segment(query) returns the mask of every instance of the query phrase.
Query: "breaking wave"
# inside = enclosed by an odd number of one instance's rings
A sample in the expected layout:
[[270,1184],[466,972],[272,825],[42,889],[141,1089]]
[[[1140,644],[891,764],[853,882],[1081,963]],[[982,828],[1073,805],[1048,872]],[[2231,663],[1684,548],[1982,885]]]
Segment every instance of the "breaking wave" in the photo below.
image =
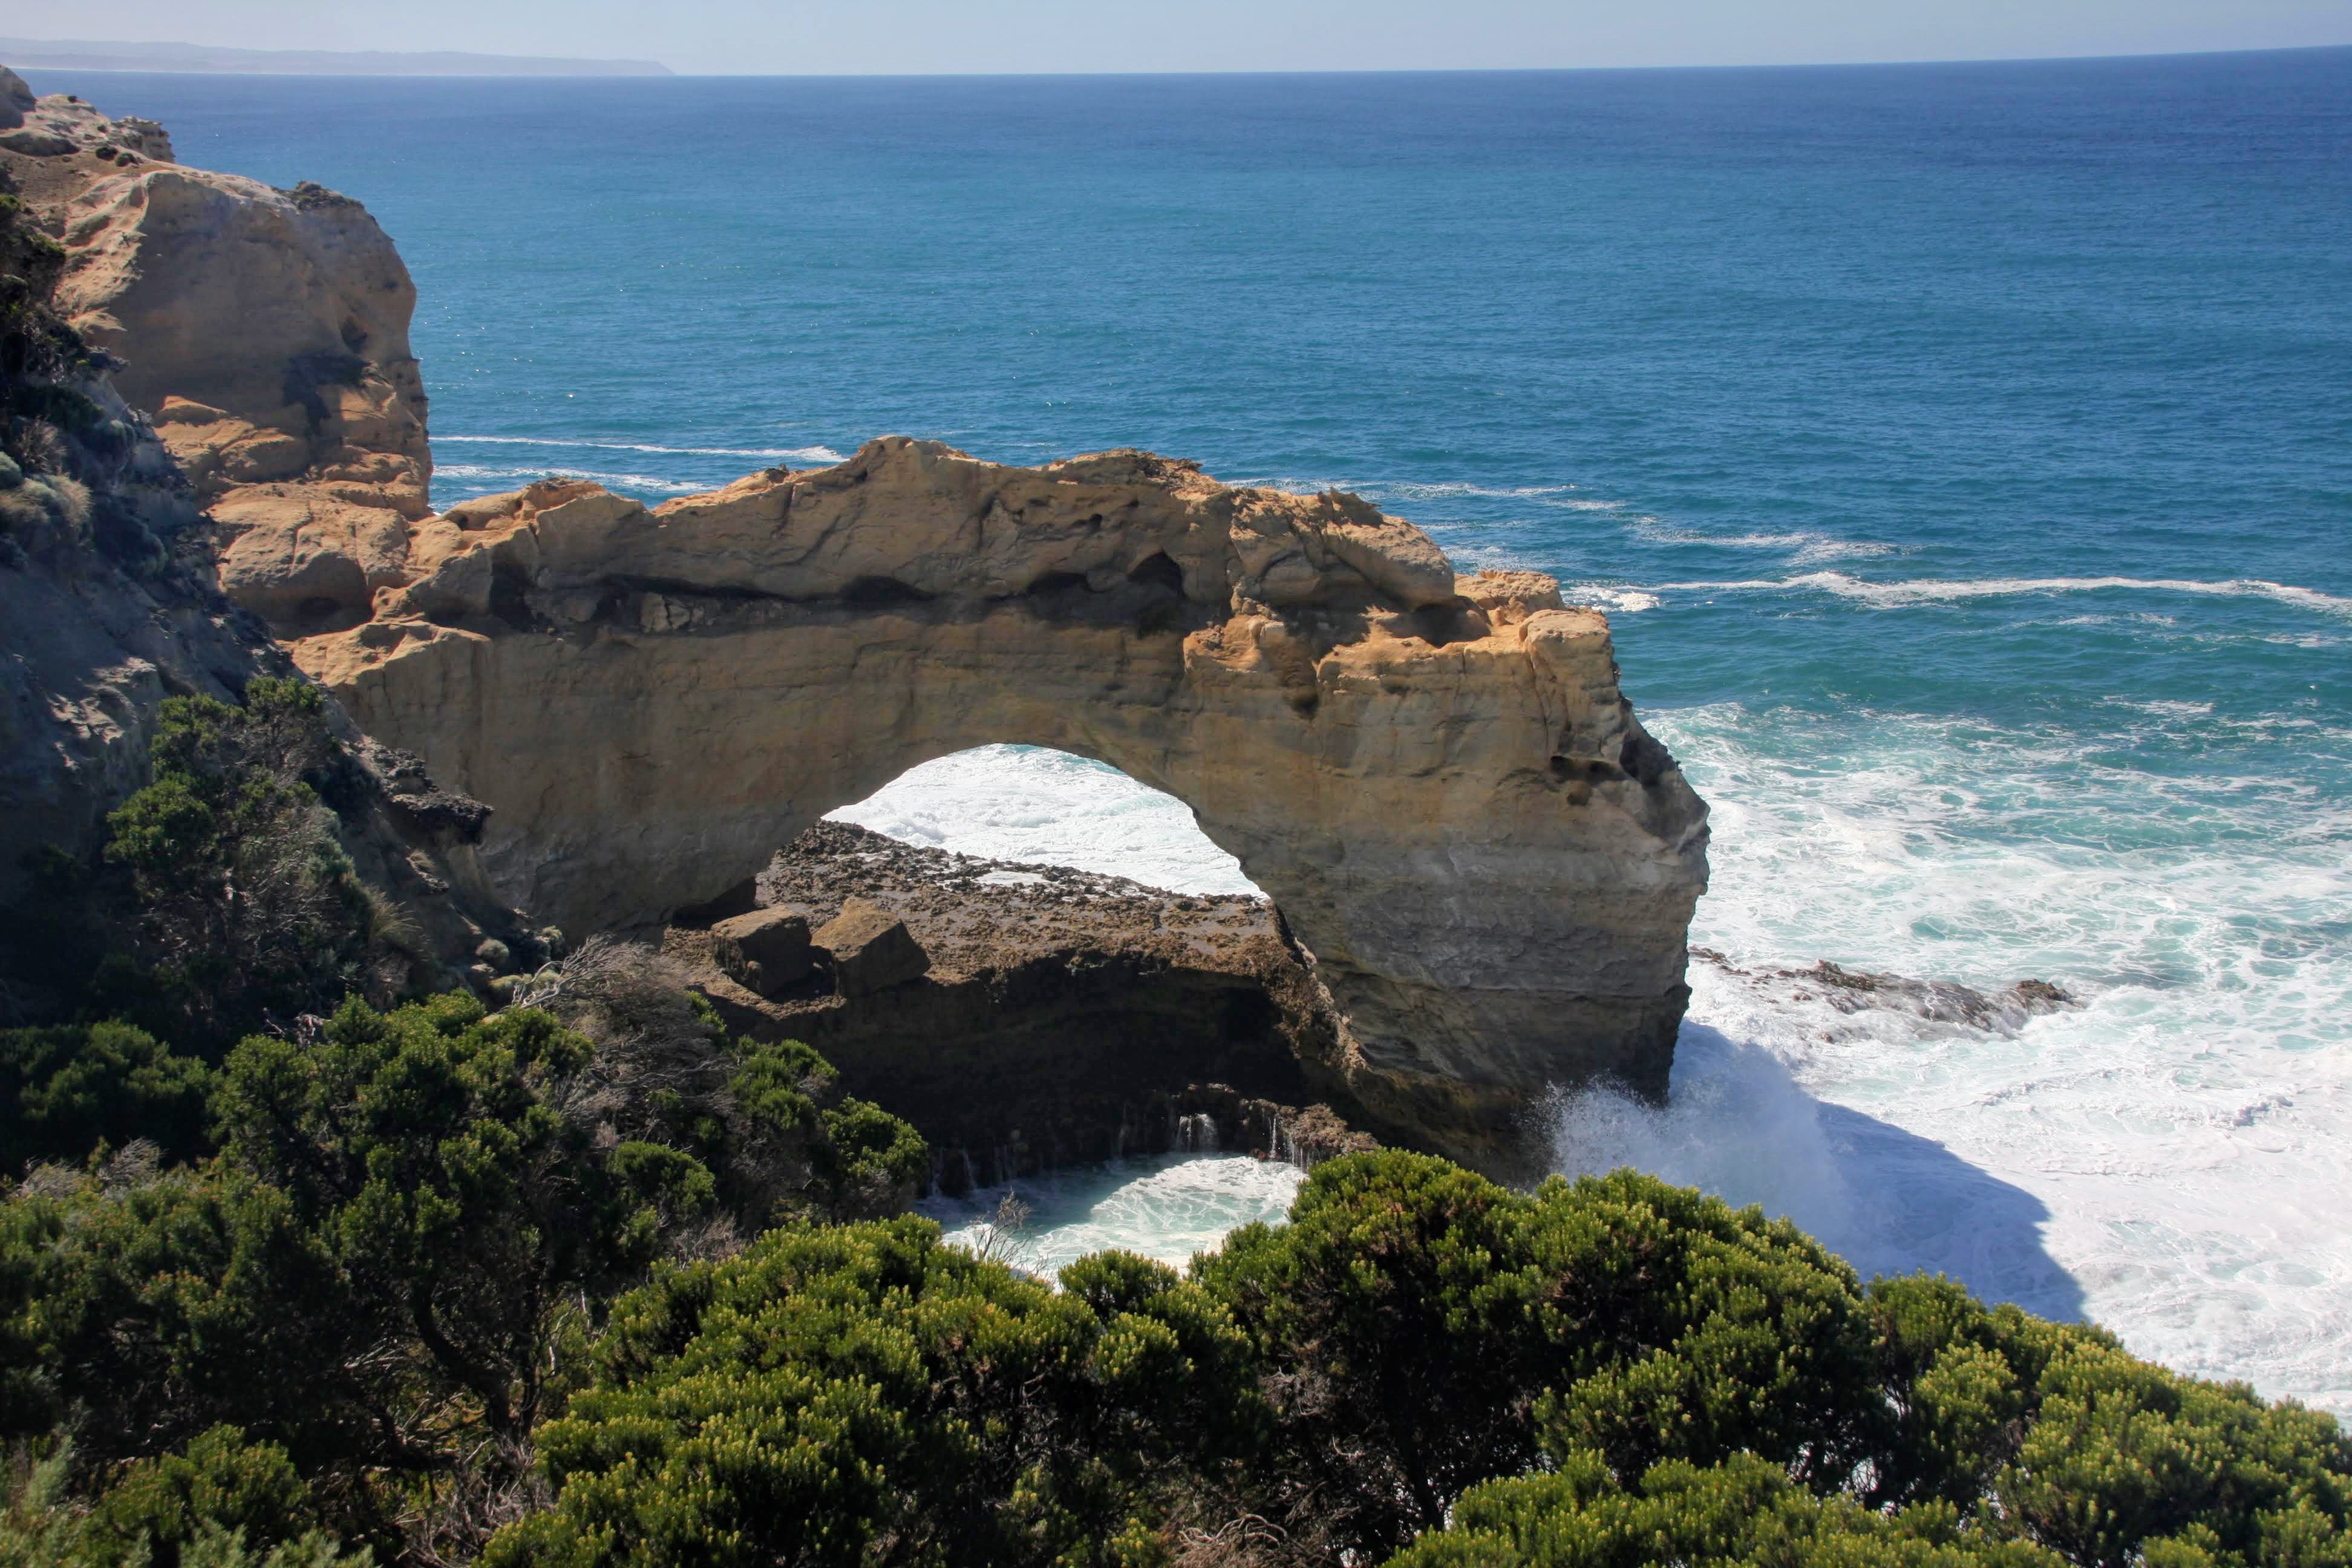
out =
[[1887,607],[1955,602],[1987,597],[2054,595],[2119,590],[2193,595],[2231,598],[2258,597],[2331,615],[2352,616],[2352,599],[2261,578],[2216,581],[2100,576],[1870,582],[1839,572],[1821,572],[1787,578],[1675,582],[1656,585],[1661,592],[1776,592],[1811,589]]
[[757,448],[685,447],[572,438],[436,434],[431,439],[437,444],[469,444],[534,447],[550,448],[624,451],[666,455],[789,458],[832,464],[845,460],[845,455],[823,446],[782,448],[771,447]]
[[675,494],[688,494],[709,489],[709,484],[667,479],[656,475],[555,467],[507,467],[465,464],[436,465],[436,479],[450,479],[469,481],[509,479],[525,483],[551,478],[589,479],[614,489]]

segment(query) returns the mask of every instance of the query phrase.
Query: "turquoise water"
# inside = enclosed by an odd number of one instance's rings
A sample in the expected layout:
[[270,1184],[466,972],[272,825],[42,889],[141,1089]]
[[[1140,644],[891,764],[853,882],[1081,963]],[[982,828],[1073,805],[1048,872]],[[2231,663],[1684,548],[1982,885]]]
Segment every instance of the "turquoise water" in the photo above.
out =
[[[1590,1096],[1559,1108],[1563,1169],[1628,1160],[1795,1215],[1868,1268],[1940,1266],[1990,1293],[2111,1322],[2142,1352],[2352,1411],[2352,50],[1984,66],[1496,75],[919,80],[331,81],[26,72],[35,85],[165,121],[188,162],[360,195],[412,266],[444,501],[560,468],[655,499],[902,429],[1010,461],[1128,444],[1194,457],[1225,479],[1353,488],[1428,528],[1461,562],[1539,567],[1612,613],[1628,690],[1716,807],[1715,881],[1694,933],[1745,973],[1702,965],[1665,1112]],[[1179,887],[1238,879],[1177,809],[1049,752],[955,758],[861,810],[909,837],[1105,864]],[[1819,960],[1986,984],[2053,978],[2088,1005],[2001,1035],[1829,1010],[1769,973]]]

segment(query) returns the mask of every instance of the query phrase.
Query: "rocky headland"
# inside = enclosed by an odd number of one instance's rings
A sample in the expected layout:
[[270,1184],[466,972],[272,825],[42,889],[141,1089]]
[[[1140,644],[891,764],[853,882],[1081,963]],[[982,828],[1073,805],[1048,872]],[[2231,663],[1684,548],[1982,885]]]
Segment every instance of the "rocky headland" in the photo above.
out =
[[[431,907],[449,973],[524,962],[540,930],[647,929],[738,888],[823,817],[924,761],[989,742],[1045,744],[1104,761],[1183,800],[1274,902],[1218,938],[1163,897],[1146,942],[1140,896],[1089,896],[1071,923],[1102,921],[1103,973],[1062,959],[1022,960],[1015,901],[972,890],[963,923],[996,927],[1003,959],[958,969],[954,919],[918,910],[933,975],[909,995],[789,1015],[844,1060],[896,1030],[893,1093],[920,1077],[926,1037],[912,996],[1037,995],[1033,1022],[985,1031],[1006,1083],[1102,1073],[1110,1100],[1129,1092],[1108,1047],[1066,1041],[1045,1056],[1055,1007],[1079,1019],[1128,973],[1160,999],[1135,1014],[1133,1055],[1179,1061],[1149,1092],[1213,1081],[1283,1104],[1327,1100],[1376,1132],[1505,1173],[1521,1169],[1528,1110],[1555,1087],[1604,1079],[1662,1096],[1685,1004],[1685,930],[1706,876],[1706,809],[1622,692],[1606,619],[1531,573],[1458,574],[1425,534],[1354,497],[1223,485],[1184,461],[1122,450],[1023,468],[892,436],[825,469],[772,469],[657,508],[561,478],[434,512],[422,377],[406,336],[415,293],[388,237],[347,196],[181,168],[159,130],[18,93],[23,145],[0,136],[6,172],[60,252],[55,306],[105,357],[124,433],[172,498],[172,551],[195,579],[180,595],[242,649],[210,682],[288,657],[325,688],[405,838],[376,856],[398,896]],[[79,800],[88,819],[135,779],[142,711],[202,662],[114,641],[60,669],[18,675],[20,795]],[[965,1148],[1056,1121],[974,1108]],[[1104,1102],[1065,1116],[1073,1153],[1097,1146]],[[56,746],[57,713],[116,703],[113,734],[89,719]],[[10,860],[64,819],[6,828]],[[74,778],[73,745],[114,760]],[[743,1008],[791,1006],[745,991]]]

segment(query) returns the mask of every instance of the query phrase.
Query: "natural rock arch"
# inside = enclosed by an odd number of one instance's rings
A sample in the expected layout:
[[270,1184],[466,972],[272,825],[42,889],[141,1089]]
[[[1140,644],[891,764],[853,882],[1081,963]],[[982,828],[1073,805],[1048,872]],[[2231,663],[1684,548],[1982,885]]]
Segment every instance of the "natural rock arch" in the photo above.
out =
[[1276,902],[1353,1029],[1344,1086],[1379,1123],[1493,1168],[1510,1161],[1525,1110],[1550,1087],[1605,1077],[1663,1094],[1683,1006],[1686,925],[1705,879],[1705,808],[1622,697],[1604,617],[1562,607],[1554,584],[1528,573],[1456,577],[1427,537],[1352,497],[1226,488],[1186,464],[1121,451],[1029,469],[986,464],[933,443],[887,437],[824,471],[771,471],[654,510],[586,484],[555,482],[460,506],[414,528],[406,586],[379,591],[366,623],[293,644],[372,736],[420,752],[432,774],[493,807],[480,864],[502,896],[575,931],[653,919],[737,883],[802,828],[930,759],[991,742],[1042,744],[1100,760],[1181,799]]
[[[1030,741],[1099,758],[1180,797],[1276,902],[1353,1027],[1355,1054],[1333,1069],[1387,1128],[1495,1167],[1521,1110],[1548,1088],[1604,1075],[1663,1093],[1684,1000],[1685,931],[1705,877],[1705,809],[1620,696],[1606,622],[1530,574],[1456,577],[1430,540],[1352,497],[1225,488],[1186,465],[1125,451],[1022,470],[895,437],[821,472],[770,472],[653,510],[585,485],[550,485],[429,517],[424,386],[406,337],[414,289],[392,243],[355,201],[172,165],[161,134],[54,98],[38,106],[61,143],[118,152],[43,188],[69,256],[58,300],[78,328],[128,363],[122,391],[146,415],[218,527],[221,588],[274,628],[375,738],[420,752],[436,777],[492,806],[474,889],[576,930],[656,917],[728,888],[811,821],[928,758],[989,741]],[[34,795],[65,789],[83,743],[31,756]],[[129,730],[99,749],[119,763],[136,755]]]

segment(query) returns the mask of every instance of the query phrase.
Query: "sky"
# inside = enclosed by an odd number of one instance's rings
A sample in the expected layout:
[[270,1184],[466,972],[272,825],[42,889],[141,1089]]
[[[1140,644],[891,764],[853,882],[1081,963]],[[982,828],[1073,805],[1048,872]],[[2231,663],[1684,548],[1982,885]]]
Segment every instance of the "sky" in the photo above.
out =
[[114,0],[89,7],[44,0],[0,0],[0,35],[277,48],[432,50],[656,59],[683,73],[830,74],[1402,69],[1780,64],[2153,53],[2352,44],[2352,0],[405,0],[395,5],[334,0]]

